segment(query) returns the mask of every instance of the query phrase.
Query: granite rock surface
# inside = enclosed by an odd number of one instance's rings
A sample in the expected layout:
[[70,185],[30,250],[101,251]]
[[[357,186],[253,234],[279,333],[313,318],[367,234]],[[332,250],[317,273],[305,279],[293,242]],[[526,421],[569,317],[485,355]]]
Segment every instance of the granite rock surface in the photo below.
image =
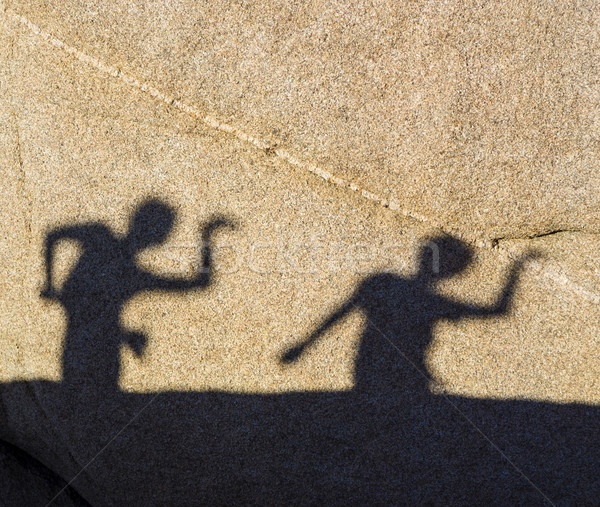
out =
[[9,1],[0,23],[0,245],[2,326],[0,356],[0,437],[20,447],[58,474],[92,505],[234,503],[340,503],[368,499],[383,503],[583,503],[597,500],[600,448],[596,429],[600,397],[598,219],[596,30],[594,4],[507,3],[500,12],[490,4],[411,2],[401,9],[396,5],[330,4],[298,5],[99,2],[95,4]]

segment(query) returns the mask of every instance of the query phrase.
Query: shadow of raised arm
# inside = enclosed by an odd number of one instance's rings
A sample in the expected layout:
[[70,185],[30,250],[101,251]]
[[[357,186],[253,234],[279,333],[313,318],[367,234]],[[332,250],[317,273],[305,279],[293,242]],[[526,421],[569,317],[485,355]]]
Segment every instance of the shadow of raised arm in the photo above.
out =
[[532,251],[525,254],[513,262],[502,292],[494,304],[487,306],[482,306],[459,303],[455,306],[457,317],[469,316],[493,316],[506,314],[509,310],[512,302],[516,285],[520,274],[526,263],[542,256],[538,251]]
[[222,216],[215,216],[208,221],[201,227],[200,242],[201,257],[198,270],[196,276],[189,278],[169,278],[152,275],[148,284],[150,289],[170,290],[177,291],[209,286],[211,282],[213,274],[212,261],[212,236],[219,228],[226,228],[235,229],[236,225],[234,221]]
[[354,297],[346,302],[333,313],[314,331],[300,343],[289,349],[281,356],[280,361],[284,364],[289,364],[298,360],[301,355],[311,346],[315,343],[320,336],[330,327],[343,317],[355,307]]

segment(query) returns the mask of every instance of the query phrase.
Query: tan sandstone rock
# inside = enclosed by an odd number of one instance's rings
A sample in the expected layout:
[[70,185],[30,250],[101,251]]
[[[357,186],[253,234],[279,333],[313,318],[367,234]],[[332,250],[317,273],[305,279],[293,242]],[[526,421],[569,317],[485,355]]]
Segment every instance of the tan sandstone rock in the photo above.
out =
[[438,226],[476,240],[529,236],[557,230],[581,230],[598,233],[599,185],[598,171],[599,43],[597,27],[600,10],[595,2],[480,2],[476,1],[344,2],[198,2],[194,1],[154,2],[115,0],[108,2],[60,2],[8,0],[7,6],[67,43],[143,82],[149,82],[169,98],[238,128],[295,156],[303,166],[312,164],[397,205],[409,216],[421,217]]
[[[371,500],[375,502],[586,502],[597,498],[597,405],[600,400],[598,330],[597,187],[593,36],[574,20],[592,20],[594,6],[509,5],[503,10],[455,4],[341,8],[337,3],[294,9],[254,4],[197,6],[190,2],[150,6],[128,2],[79,5],[10,2],[1,22],[0,111],[2,318],[0,432],[65,478],[91,504],[314,503]],[[102,274],[113,258],[97,246],[126,238],[137,209],[150,198],[168,205],[177,220],[165,241],[134,256],[145,272],[169,280],[195,276],[201,228],[216,214],[236,224],[213,232],[212,283],[191,290],[131,289],[143,276]],[[63,304],[40,297],[45,281],[44,243],[53,231],[63,231],[52,270],[58,293],[78,280],[81,290]],[[423,254],[465,264],[435,286],[417,278]],[[333,314],[347,310],[289,364],[281,360]],[[141,354],[109,334],[93,335],[95,327],[148,340]],[[67,313],[87,305],[108,313],[67,319]],[[98,251],[83,271],[74,270],[85,246]],[[584,229],[531,239],[490,239],[536,234],[556,229]],[[524,255],[533,255],[512,280],[509,272]],[[472,242],[449,239],[436,225]],[[108,280],[116,293],[95,293]],[[81,226],[101,223],[109,233]],[[117,328],[106,323],[117,315]]]

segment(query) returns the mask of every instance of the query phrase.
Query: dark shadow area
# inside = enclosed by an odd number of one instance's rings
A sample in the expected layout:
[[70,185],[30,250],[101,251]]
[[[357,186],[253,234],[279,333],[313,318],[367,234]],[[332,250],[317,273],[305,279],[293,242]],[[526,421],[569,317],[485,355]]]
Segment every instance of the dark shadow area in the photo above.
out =
[[60,477],[37,460],[20,449],[8,443],[0,441],[0,506],[5,507],[42,505],[41,499],[50,499],[56,497],[54,504],[58,507],[89,507],[88,503],[80,497],[74,489],[67,485],[66,481]]
[[[117,388],[119,347],[126,345],[142,355],[146,337],[121,329],[120,314],[125,302],[140,290],[184,291],[206,287],[215,282],[211,260],[211,237],[216,228],[232,226],[224,217],[208,221],[200,229],[200,257],[197,275],[188,279],[161,278],[141,270],[135,263],[135,252],[166,240],[175,215],[166,204],[151,200],[138,208],[127,236],[119,239],[101,223],[59,229],[48,235],[46,246],[47,285],[42,295],[62,303],[68,315],[68,330],[65,338],[63,382],[17,382],[1,385],[0,428],[9,440],[34,455],[69,481],[92,505],[319,504],[502,505],[597,504],[600,497],[598,426],[600,410],[592,406],[521,401],[498,401],[432,394],[424,360],[436,321],[508,314],[523,261],[515,262],[499,290],[496,303],[489,306],[470,305],[439,296],[435,282],[457,274],[470,264],[472,253],[464,243],[440,236],[422,248],[420,270],[411,279],[384,272],[366,277],[349,299],[296,347],[282,355],[283,364],[303,360],[303,352],[350,311],[362,311],[367,318],[355,368],[355,388],[348,392],[303,392],[267,395],[248,395],[213,392],[124,393]],[[55,290],[52,281],[53,248],[63,237],[79,240],[84,252],[60,291]]]

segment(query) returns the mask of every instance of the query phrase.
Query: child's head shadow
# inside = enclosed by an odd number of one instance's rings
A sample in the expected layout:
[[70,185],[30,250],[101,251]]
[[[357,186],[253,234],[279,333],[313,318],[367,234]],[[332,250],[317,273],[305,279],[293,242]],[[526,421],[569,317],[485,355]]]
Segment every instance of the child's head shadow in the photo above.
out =
[[173,229],[176,214],[173,208],[167,204],[157,199],[149,199],[140,204],[137,208],[132,218],[130,227],[127,236],[127,240],[134,250],[139,250],[163,243]]
[[472,262],[474,256],[473,250],[468,244],[461,240],[447,235],[440,235],[422,243],[419,253],[419,266],[416,278],[424,283],[433,284],[437,281],[455,276],[467,269]]

